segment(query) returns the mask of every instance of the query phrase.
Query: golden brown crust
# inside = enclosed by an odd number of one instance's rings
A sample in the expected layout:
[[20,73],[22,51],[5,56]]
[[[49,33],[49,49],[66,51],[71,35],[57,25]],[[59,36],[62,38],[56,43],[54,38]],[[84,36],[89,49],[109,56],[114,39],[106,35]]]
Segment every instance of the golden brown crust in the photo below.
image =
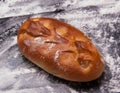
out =
[[23,54],[26,57],[31,61],[49,73],[50,73],[56,76],[67,80],[80,82],[84,82],[93,80],[99,77],[102,73],[104,69],[104,65],[101,59],[102,59],[98,51],[95,47],[91,42],[89,38],[82,33],[82,32],[75,28],[70,25],[52,18],[31,18],[24,22],[19,31],[18,32],[18,45],[20,49],[20,50]]

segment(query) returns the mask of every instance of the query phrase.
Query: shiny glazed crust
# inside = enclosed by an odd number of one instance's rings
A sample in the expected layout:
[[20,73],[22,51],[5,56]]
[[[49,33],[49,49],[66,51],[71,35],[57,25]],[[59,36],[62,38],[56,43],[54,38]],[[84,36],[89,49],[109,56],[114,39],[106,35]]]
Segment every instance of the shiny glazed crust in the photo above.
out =
[[55,19],[49,18],[31,18],[27,20],[26,20],[21,27],[18,32],[18,45],[20,50],[24,56],[37,65],[49,73],[66,80],[81,82],[85,82],[93,80],[99,77],[102,73],[104,69],[104,64],[101,56],[96,48],[92,43],[88,37],[86,36],[80,31],[74,27],[68,24]]

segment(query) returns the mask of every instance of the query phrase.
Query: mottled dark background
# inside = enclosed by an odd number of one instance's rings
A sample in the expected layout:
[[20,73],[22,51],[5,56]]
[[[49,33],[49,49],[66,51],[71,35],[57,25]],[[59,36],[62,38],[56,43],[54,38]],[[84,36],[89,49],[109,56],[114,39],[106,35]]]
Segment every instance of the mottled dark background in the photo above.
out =
[[[120,1],[118,0],[62,0],[8,0],[0,0],[0,93],[116,93],[120,92]],[[90,37],[93,42],[95,45],[99,50],[103,56],[105,61],[105,66],[106,64],[105,70],[102,76],[98,79],[94,81],[85,83],[79,83],[67,81],[58,78],[51,75],[50,75],[30,62],[25,58],[21,54],[18,49],[17,42],[17,32],[19,28],[24,21],[25,20],[30,17],[42,17],[40,16],[56,18],[63,21],[68,23],[76,27],[82,31],[89,37]]]

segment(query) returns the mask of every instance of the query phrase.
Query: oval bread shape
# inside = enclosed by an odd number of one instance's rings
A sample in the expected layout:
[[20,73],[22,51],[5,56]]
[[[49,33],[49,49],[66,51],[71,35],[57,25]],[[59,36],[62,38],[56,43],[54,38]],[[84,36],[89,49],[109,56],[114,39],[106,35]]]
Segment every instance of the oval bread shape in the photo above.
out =
[[23,55],[32,62],[34,63],[49,73],[60,78],[71,81],[84,82],[85,82],[97,79],[102,73],[104,69],[104,64],[101,56],[97,49],[93,44],[89,38],[79,30],[72,26],[68,24],[63,22],[56,19],[50,18],[31,18],[27,20],[26,20],[20,28],[18,32],[18,38],[17,36],[18,42],[18,46]]

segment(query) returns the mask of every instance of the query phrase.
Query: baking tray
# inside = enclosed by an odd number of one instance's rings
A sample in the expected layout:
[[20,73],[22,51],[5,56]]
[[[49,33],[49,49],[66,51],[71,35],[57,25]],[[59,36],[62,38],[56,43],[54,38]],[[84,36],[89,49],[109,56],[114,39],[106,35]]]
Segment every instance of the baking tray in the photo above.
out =
[[[87,7],[70,10],[63,10],[59,9],[52,12],[41,13],[28,15],[13,17],[1,18],[0,21],[0,93],[115,93],[120,92],[120,18],[119,14],[100,14],[98,8],[94,6],[90,7]],[[82,83],[72,82],[60,79],[49,74],[40,68],[33,64],[22,55],[19,51],[17,44],[17,34],[18,30],[21,25],[27,18],[34,17],[42,17],[40,16],[56,18],[63,21],[68,23],[76,27],[86,34],[92,41],[98,49],[103,56],[103,57],[105,61],[105,70],[101,77],[96,80],[90,82]]]

